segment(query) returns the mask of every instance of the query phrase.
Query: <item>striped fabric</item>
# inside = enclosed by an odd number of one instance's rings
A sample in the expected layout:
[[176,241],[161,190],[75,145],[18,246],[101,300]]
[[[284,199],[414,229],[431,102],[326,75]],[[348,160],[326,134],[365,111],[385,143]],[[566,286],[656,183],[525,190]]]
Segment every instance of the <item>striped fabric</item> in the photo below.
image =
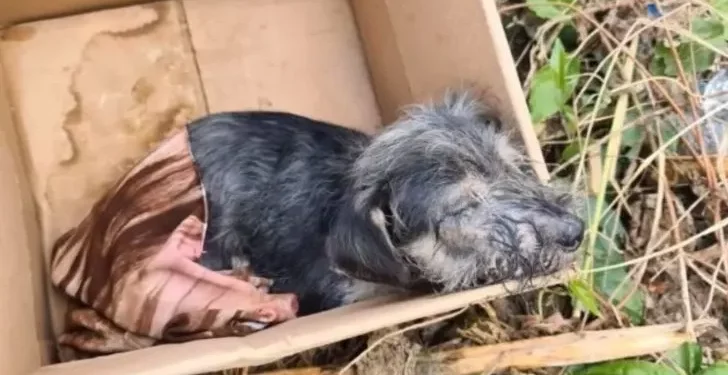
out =
[[268,280],[253,276],[243,261],[234,270],[214,272],[196,263],[203,250],[206,213],[205,197],[184,130],[167,139],[135,167],[95,204],[85,219],[75,228],[62,235],[53,246],[51,262],[51,280],[57,288],[83,305],[81,309],[69,311],[69,328],[59,338],[60,343],[83,352],[102,354],[131,350],[163,342],[175,342],[214,337],[246,335],[270,325],[296,317],[297,307],[295,296],[267,294]]

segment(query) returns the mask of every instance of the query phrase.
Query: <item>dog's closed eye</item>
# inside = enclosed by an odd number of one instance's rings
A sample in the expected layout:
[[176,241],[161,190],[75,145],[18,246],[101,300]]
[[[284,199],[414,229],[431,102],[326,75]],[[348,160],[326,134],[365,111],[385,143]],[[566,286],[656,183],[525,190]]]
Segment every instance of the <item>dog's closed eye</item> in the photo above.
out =
[[448,216],[453,217],[455,217],[460,216],[468,211],[478,208],[481,204],[482,203],[476,200],[472,200],[465,202],[465,203],[449,213]]

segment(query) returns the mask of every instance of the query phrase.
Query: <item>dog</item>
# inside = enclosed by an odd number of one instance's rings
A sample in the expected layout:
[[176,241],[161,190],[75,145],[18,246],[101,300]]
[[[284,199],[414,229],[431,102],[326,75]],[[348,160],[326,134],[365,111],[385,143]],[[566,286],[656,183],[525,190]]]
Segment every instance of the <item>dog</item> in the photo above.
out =
[[436,102],[406,107],[399,119],[373,136],[342,126],[289,113],[270,111],[226,112],[202,118],[188,124],[189,146],[200,173],[209,216],[200,264],[212,270],[226,271],[238,264],[248,264],[256,275],[272,280],[270,293],[291,293],[297,296],[300,317],[376,296],[392,294],[446,293],[513,280],[523,280],[557,271],[574,261],[583,239],[585,224],[578,214],[578,199],[567,192],[539,182],[523,154],[509,140],[501,121],[468,91],[452,91]]

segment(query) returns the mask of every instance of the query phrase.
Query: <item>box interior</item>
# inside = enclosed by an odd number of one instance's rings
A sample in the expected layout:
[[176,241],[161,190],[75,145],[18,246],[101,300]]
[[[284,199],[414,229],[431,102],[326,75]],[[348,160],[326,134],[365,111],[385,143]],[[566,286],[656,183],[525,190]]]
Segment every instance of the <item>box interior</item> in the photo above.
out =
[[[540,178],[548,178],[494,1],[488,0],[348,0],[192,0],[149,2],[124,0],[0,1],[0,64],[0,210],[0,248],[5,256],[0,265],[0,302],[7,310],[0,322],[0,365],[7,374],[45,373],[56,374],[70,373],[168,374],[197,373],[273,361],[296,352],[413,319],[447,311],[502,292],[502,285],[441,297],[402,301],[371,301],[300,319],[245,338],[210,340],[179,345],[167,345],[119,355],[53,366],[53,336],[61,330],[67,301],[46,284],[44,259],[56,237],[76,224],[105,189],[166,136],[189,121],[208,113],[231,110],[268,109],[289,111],[373,133],[395,119],[401,106],[438,98],[447,87],[474,86],[511,127],[516,141],[522,142]],[[355,328],[346,324],[354,319],[359,322]]]

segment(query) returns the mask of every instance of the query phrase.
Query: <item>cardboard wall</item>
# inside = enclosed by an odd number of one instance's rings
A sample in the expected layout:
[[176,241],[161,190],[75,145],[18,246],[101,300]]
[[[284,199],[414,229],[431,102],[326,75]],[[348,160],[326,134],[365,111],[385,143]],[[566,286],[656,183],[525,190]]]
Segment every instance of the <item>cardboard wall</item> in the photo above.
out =
[[144,0],[34,0],[0,0],[0,27],[7,26],[22,22],[26,22],[92,11],[141,3],[149,2]]
[[0,314],[0,374],[28,374],[40,364],[48,362],[50,349],[45,296],[45,283],[40,236],[40,227],[37,218],[29,181],[27,177],[18,135],[14,128],[11,114],[11,110],[6,93],[6,81],[3,73],[0,69],[0,214]]
[[[27,150],[27,171],[43,225],[43,240],[46,257],[56,238],[80,221],[92,205],[115,180],[168,134],[193,119],[205,113],[203,96],[190,46],[183,24],[184,15],[181,6],[174,1],[116,9],[24,24],[8,30],[0,42],[0,59],[7,73],[7,85],[16,114],[16,125]],[[52,293],[54,332],[60,332],[65,308],[64,299]]]
[[271,1],[185,0],[184,4],[191,37],[208,105],[211,112],[246,109],[278,110],[292,112],[330,121],[370,133],[379,128],[381,121],[351,9],[347,1],[337,0],[303,1],[299,0]]
[[[0,373],[23,374],[41,363],[48,363],[44,346],[48,341],[42,255],[59,234],[77,222],[103,190],[167,134],[188,121],[209,112],[246,109],[275,109],[295,112],[370,132],[394,119],[401,106],[436,98],[448,87],[474,84],[519,135],[541,178],[547,174],[493,0],[171,0],[147,5],[119,8],[27,23],[5,30],[0,39],[0,62],[7,76],[0,86],[11,98],[14,123],[5,96],[0,99],[0,185],[0,252],[7,257],[0,264],[0,306],[11,306],[0,322]],[[366,303],[299,320],[241,339],[212,340],[176,346],[165,346],[95,360],[42,368],[41,374],[193,374],[211,370],[266,362],[310,348],[420,317],[445,312],[483,298],[505,294],[499,286],[434,300],[430,298],[387,304]],[[131,0],[0,0],[0,22],[31,19],[135,2]],[[61,328],[62,298],[50,292],[56,333]]]
[[548,180],[548,174],[536,135],[533,130],[526,104],[497,8],[495,0],[459,0],[456,7],[440,0],[351,0],[364,46],[375,91],[381,110],[383,121],[387,123],[395,119],[398,108],[413,103],[426,101],[436,97],[449,87],[476,87],[489,104],[513,130],[514,139],[522,141],[526,152],[531,159],[538,176],[544,180]]

